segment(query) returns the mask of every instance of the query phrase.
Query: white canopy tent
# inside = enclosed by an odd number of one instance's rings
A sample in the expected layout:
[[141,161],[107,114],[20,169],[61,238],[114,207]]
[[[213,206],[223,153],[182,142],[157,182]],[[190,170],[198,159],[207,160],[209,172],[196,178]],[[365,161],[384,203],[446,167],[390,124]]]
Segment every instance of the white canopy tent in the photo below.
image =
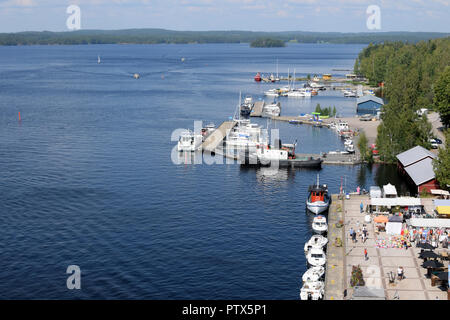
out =
[[397,196],[397,191],[395,186],[389,183],[388,184],[383,186],[383,194],[385,198],[396,198]]
[[406,207],[418,207],[422,206],[422,203],[420,198],[408,197],[398,197],[396,198],[372,198],[370,204],[373,206],[378,206],[393,207],[397,206]]

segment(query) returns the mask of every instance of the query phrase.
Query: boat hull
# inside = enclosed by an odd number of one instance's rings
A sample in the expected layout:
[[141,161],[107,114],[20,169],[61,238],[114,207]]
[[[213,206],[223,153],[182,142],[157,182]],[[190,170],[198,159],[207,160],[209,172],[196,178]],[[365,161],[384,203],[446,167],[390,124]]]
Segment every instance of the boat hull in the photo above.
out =
[[290,168],[301,168],[320,169],[323,161],[322,159],[316,159],[312,158],[308,159],[292,159],[273,161],[261,161],[259,158],[246,156],[241,158],[241,166],[257,166],[268,167],[273,166],[271,167]]
[[329,203],[323,202],[318,202],[310,203],[312,202],[307,202],[307,209],[312,212],[316,214],[319,214],[327,210],[329,206]]

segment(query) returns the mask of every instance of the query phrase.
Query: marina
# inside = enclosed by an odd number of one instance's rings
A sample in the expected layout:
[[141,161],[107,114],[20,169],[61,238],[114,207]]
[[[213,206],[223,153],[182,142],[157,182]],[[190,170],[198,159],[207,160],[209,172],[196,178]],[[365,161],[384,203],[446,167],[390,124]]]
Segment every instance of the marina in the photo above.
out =
[[[68,51],[62,46],[34,46],[24,53],[20,47],[12,47],[2,54],[3,76],[0,82],[6,89],[0,103],[4,111],[0,128],[3,139],[0,208],[7,222],[2,234],[5,249],[0,256],[5,263],[1,292],[9,292],[8,298],[27,299],[143,299],[300,299],[303,277],[313,285],[303,288],[307,298],[342,298],[344,291],[333,293],[332,286],[344,281],[338,274],[340,260],[334,248],[336,229],[333,215],[339,201],[334,199],[343,178],[346,191],[390,182],[399,188],[405,184],[393,166],[360,164],[357,151],[351,155],[345,149],[345,141],[331,125],[335,122],[346,122],[352,132],[365,132],[369,139],[375,140],[378,121],[361,121],[356,115],[356,98],[345,98],[340,90],[319,90],[318,95],[306,98],[279,97],[281,116],[262,117],[264,102],[270,103],[274,100],[263,95],[272,85],[253,81],[254,71],[275,68],[273,53],[265,52],[248,63],[253,50],[240,44],[170,45],[124,45],[77,46]],[[285,54],[278,64],[290,60],[300,77],[315,70],[350,69],[363,45],[294,44],[282,49]],[[281,167],[277,170],[264,166],[240,165],[239,153],[228,154],[227,142],[256,145],[252,133],[279,130],[280,146],[262,136],[260,141],[271,143],[258,156],[263,159],[285,151],[290,162],[312,158],[320,160],[320,169]],[[308,188],[317,180],[317,172],[332,199],[328,210],[321,213],[328,221],[327,244],[312,242],[314,213],[307,209]],[[61,283],[61,264],[80,262],[85,277],[82,291],[71,292]],[[240,91],[243,99],[252,96],[251,116],[238,113],[253,126],[246,129],[232,116]],[[172,153],[183,159],[200,156],[234,160],[220,163],[170,162]],[[324,107],[337,106],[337,118],[314,120],[313,113],[318,102]],[[324,264],[309,268],[304,249],[308,241],[310,246],[321,246],[320,258],[309,256],[312,263],[318,258]],[[187,137],[186,150],[177,151],[180,136]],[[192,125],[201,119],[205,122],[196,133]],[[39,69],[29,69],[28,61],[42,65]],[[197,134],[203,135],[200,147]]]

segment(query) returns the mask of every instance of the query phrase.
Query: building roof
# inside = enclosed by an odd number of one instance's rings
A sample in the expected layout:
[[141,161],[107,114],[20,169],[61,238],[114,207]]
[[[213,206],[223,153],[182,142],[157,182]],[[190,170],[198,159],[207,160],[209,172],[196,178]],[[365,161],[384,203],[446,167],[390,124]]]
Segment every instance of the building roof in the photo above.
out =
[[433,159],[427,158],[426,158],[422,160],[406,167],[405,166],[405,170],[409,176],[410,176],[414,183],[418,186],[426,182],[435,178],[435,174],[433,169],[432,160]]
[[437,156],[428,150],[420,146],[416,146],[406,151],[401,153],[396,156],[397,158],[404,167],[423,159],[427,157],[435,158]]
[[384,103],[383,99],[375,96],[370,95],[367,95],[357,98],[357,104],[360,104],[369,101],[373,101],[382,105],[384,105]]

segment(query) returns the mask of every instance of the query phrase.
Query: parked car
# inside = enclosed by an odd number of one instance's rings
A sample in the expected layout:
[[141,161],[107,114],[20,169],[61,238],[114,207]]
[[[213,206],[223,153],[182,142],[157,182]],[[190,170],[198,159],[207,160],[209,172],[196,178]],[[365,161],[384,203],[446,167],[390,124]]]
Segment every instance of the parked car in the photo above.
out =
[[429,139],[430,145],[431,143],[431,147],[432,149],[436,149],[438,148],[438,144],[435,139]]
[[437,138],[434,138],[435,142],[438,144],[442,144],[443,143],[441,139]]

